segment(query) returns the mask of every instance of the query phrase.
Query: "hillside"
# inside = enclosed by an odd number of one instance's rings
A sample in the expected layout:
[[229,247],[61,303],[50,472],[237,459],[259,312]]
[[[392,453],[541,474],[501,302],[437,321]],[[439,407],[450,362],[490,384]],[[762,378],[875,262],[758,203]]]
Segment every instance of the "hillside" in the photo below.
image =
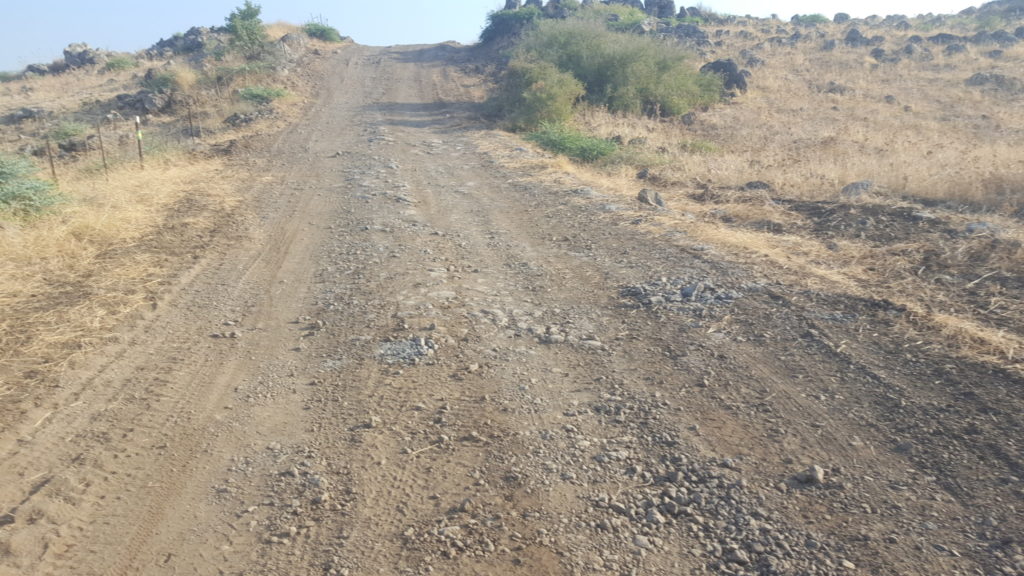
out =
[[[272,66],[249,68],[272,52],[221,64],[212,56],[185,58],[186,34],[122,71],[96,64],[0,84],[4,153],[34,155],[44,183],[54,156],[56,204],[3,211],[0,225],[0,574],[614,574],[845,575],[1024,574],[1021,515],[1024,253],[1019,76],[1024,69],[1013,1],[954,16],[766,20],[673,10],[671,18],[628,11],[586,22],[575,30],[615,29],[622,53],[681,43],[689,52],[682,87],[700,102],[683,113],[628,102],[587,91],[569,66],[531,62],[571,98],[561,120],[514,126],[495,104],[513,88],[550,96],[537,82],[509,84],[518,38],[543,46],[527,26],[482,44],[376,47],[310,41]],[[569,3],[554,2],[533,23],[573,40]],[[168,108],[107,118],[123,93],[136,105],[161,94]],[[729,59],[748,72],[730,86],[699,68]],[[277,27],[258,46],[276,46],[297,27]],[[144,167],[138,164],[134,116],[143,122]],[[600,153],[570,160],[568,142]],[[173,87],[143,86],[163,73]],[[46,111],[33,118],[13,118],[22,109]],[[239,72],[223,85],[218,66]],[[242,96],[279,94],[264,103]]]

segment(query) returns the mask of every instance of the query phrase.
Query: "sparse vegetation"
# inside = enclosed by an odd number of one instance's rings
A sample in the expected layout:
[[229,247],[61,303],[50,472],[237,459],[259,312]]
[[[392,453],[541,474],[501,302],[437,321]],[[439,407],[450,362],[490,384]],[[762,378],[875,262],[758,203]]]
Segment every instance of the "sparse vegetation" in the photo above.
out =
[[15,81],[20,80],[22,76],[21,73],[16,72],[0,71],[0,83],[6,83]]
[[303,32],[310,37],[324,42],[337,43],[342,42],[344,39],[340,32],[335,28],[320,22],[309,22],[303,26]]
[[118,55],[109,59],[104,66],[104,70],[110,72],[115,72],[132,69],[138,66],[138,61],[133,57],[125,55]]
[[610,30],[621,32],[632,32],[639,30],[641,26],[648,17],[642,10],[622,4],[600,4],[592,7],[582,15],[591,20],[603,22]]
[[56,141],[62,141],[83,136],[89,129],[87,125],[79,122],[71,121],[63,121],[47,132],[47,137]]
[[37,215],[61,201],[61,197],[52,183],[36,177],[37,169],[30,160],[22,157],[0,154],[0,215],[5,214],[15,217],[23,217]]
[[565,124],[545,122],[540,124],[539,128],[526,136],[527,140],[535,143],[545,149],[585,163],[595,162],[612,154],[618,149],[616,144],[607,140],[589,136],[580,131]]
[[287,95],[287,91],[281,88],[260,86],[250,86],[240,90],[239,95],[242,99],[257,105],[265,105],[269,104],[275,100],[283,97]]

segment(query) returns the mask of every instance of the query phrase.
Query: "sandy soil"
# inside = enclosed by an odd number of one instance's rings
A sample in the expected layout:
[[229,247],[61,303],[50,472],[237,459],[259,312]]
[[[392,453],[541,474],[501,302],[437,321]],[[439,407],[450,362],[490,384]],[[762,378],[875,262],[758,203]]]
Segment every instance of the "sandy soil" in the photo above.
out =
[[893,329],[902,311],[888,303],[807,289],[783,270],[752,267],[711,246],[677,241],[680,231],[653,232],[651,211],[609,200],[598,190],[539,185],[480,147],[506,139],[508,156],[535,154],[485,128],[473,115],[479,79],[469,72],[467,48],[444,45],[388,48],[348,47],[331,58],[318,99],[301,122],[237,160],[249,170],[250,224],[220,239],[122,339],[81,363],[0,436],[0,574],[281,574],[1023,574],[1021,375],[957,358],[927,340],[907,341]]

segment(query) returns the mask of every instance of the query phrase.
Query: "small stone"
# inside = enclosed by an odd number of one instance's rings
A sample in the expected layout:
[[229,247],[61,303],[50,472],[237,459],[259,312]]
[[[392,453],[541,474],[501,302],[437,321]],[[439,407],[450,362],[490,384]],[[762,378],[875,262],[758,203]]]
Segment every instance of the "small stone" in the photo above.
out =
[[664,525],[666,521],[664,517],[658,512],[657,508],[652,507],[648,510],[647,517],[647,523],[658,526]]
[[797,480],[802,483],[812,485],[822,484],[825,479],[825,472],[822,467],[815,465],[797,475]]
[[633,539],[633,544],[641,549],[647,550],[652,548],[652,544],[647,537],[639,534],[636,534]]
[[734,564],[745,565],[749,564],[749,558],[747,554],[743,550],[739,549],[735,549],[730,551],[726,557],[726,561]]

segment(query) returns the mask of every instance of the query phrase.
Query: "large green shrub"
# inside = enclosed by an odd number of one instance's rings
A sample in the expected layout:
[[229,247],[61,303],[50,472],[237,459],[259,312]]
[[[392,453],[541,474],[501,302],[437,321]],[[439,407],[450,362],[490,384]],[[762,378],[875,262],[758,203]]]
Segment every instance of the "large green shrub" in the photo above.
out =
[[36,167],[27,159],[22,157],[0,154],[0,213],[5,213],[20,217],[35,215],[58,203],[61,199],[53,184],[35,177]]
[[533,6],[529,6],[514,10],[503,10],[490,13],[487,18],[488,24],[481,33],[480,40],[482,44],[490,44],[505,39],[511,40],[520,36],[525,31],[533,28],[544,16],[541,10]]
[[613,32],[597,19],[574,18],[567,20],[546,20],[524,35],[516,51],[517,59],[549,62],[561,71],[571,74],[586,87],[585,99],[591,104],[608,108],[612,111],[666,116],[684,114],[695,107],[717,101],[721,87],[719,78],[700,74],[687,63],[689,53],[680,45],[651,37]]
[[248,59],[256,59],[262,56],[266,51],[269,38],[260,18],[261,8],[259,4],[253,4],[251,0],[245,0],[244,5],[234,10],[226,19],[226,29],[231,34],[230,45]]
[[327,42],[336,43],[342,42],[344,38],[337,29],[328,25],[318,22],[309,22],[302,27],[305,34],[312,38]]
[[543,122],[564,122],[570,119],[575,104],[583,95],[585,91],[582,83],[570,74],[562,71],[550,62],[518,60],[511,62],[505,73],[499,89],[489,103],[494,111],[504,116],[509,127],[514,130],[528,130],[534,128]]
[[791,19],[791,23],[799,26],[812,27],[820,25],[830,24],[832,21],[827,17],[822,14],[808,14],[804,15],[796,14]]
[[610,141],[586,135],[581,132],[562,123],[549,123],[545,122],[535,131],[527,135],[527,140],[534,142],[545,149],[584,162],[594,162],[613,154],[618,148],[616,144]]

